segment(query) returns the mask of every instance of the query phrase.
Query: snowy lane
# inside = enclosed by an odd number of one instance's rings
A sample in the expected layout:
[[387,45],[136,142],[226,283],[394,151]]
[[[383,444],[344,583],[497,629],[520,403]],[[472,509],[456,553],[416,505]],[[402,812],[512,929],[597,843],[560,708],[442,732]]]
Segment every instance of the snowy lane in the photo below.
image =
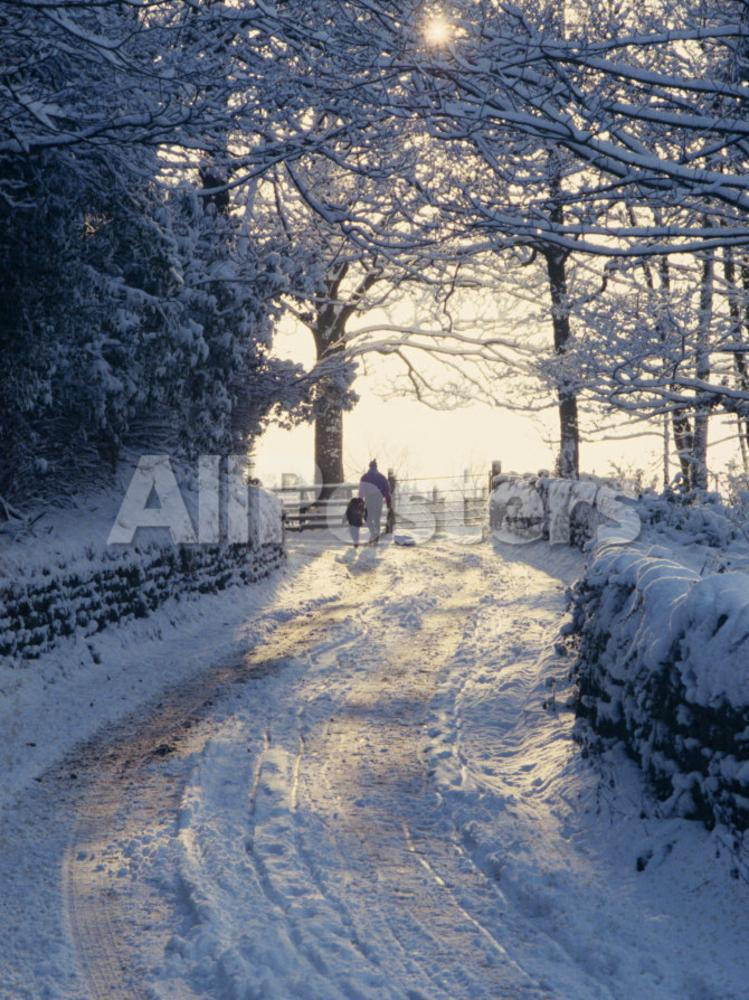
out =
[[[304,657],[316,634],[321,636],[315,647],[318,653],[328,645],[324,637],[339,619],[348,620],[351,612],[344,600],[310,599],[304,571],[286,600],[270,612],[271,625],[259,650],[234,663],[209,670],[170,692],[151,711],[127,720],[113,736],[91,740],[73,759],[79,792],[68,805],[70,831],[62,865],[65,926],[78,976],[68,973],[75,986],[60,990],[60,995],[97,1000],[153,996],[161,962],[174,950],[175,932],[190,915],[194,901],[182,885],[182,876],[174,862],[181,822],[180,806],[186,782],[226,719],[232,719],[238,697],[260,705],[274,700],[285,669],[294,664],[296,655]],[[196,996],[190,984],[178,974],[159,984],[159,993],[186,1000]],[[256,695],[254,690],[265,681],[268,690]],[[225,995],[219,983],[210,995]],[[315,593],[324,591],[317,579]],[[268,732],[267,726],[258,726],[260,734]]]
[[[527,975],[512,961],[502,941],[508,934],[501,921],[501,898],[458,852],[425,765],[423,737],[430,704],[441,668],[454,652],[466,623],[470,621],[486,581],[476,569],[464,571],[458,593],[439,593],[435,611],[425,614],[414,634],[384,634],[379,644],[371,641],[365,658],[360,657],[355,681],[338,704],[334,720],[308,740],[310,764],[303,776],[302,799],[313,814],[324,819],[338,857],[346,859],[347,876],[354,883],[339,893],[359,937],[387,942],[379,961],[397,985],[394,995],[500,997],[540,995]],[[375,913],[378,933],[372,933]]]
[[88,759],[97,761],[79,806],[64,866],[68,927],[87,998],[164,997],[547,997],[553,995],[511,957],[519,929],[509,924],[501,894],[461,847],[431,778],[424,730],[441,675],[481,611],[481,599],[497,579],[486,571],[496,557],[445,547],[418,555],[392,550],[352,568],[325,555],[314,571],[339,577],[340,596],[312,612],[283,617],[270,639],[241,662],[211,673],[175,692],[158,713],[130,727],[105,749],[93,747]]
[[[515,569],[502,570],[493,552],[445,547],[408,554],[407,573],[402,573],[404,553],[389,551],[374,573],[355,574],[343,607],[312,628],[303,657],[288,649],[282,682],[228,720],[207,749],[186,790],[181,821],[179,870],[198,920],[176,943],[172,970],[198,983],[208,996],[236,997],[552,997],[554,989],[517,960],[538,945],[538,933],[517,913],[510,913],[495,880],[473,863],[435,785],[429,759],[428,722],[440,680],[486,612],[486,593],[500,586],[512,591]],[[564,602],[557,581],[538,573],[550,612],[543,639],[550,642]],[[486,623],[496,638],[496,621]]]
[[508,997],[572,1000],[747,1000],[749,915],[744,884],[729,878],[730,856],[714,857],[721,840],[691,823],[651,818],[639,775],[622,759],[604,785],[571,740],[572,713],[565,708],[567,663],[553,644],[565,607],[564,587],[582,566],[577,553],[540,546],[502,549],[442,543],[406,550],[390,548],[342,560],[331,551],[297,561],[276,601],[253,621],[259,640],[251,650],[176,686],[161,702],[86,745],[34,787],[12,823],[0,862],[0,888],[31,886],[40,912],[24,915],[19,891],[9,939],[0,942],[2,1000],[254,1000],[477,1000]]

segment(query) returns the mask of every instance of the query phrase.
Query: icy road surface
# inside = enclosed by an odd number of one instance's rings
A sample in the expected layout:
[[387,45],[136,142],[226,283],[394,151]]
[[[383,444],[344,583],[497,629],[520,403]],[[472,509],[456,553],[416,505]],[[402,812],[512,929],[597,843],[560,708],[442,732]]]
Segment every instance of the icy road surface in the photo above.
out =
[[581,569],[580,557],[566,549],[437,543],[412,549],[364,550],[356,560],[331,551],[293,561],[290,579],[253,625],[262,642],[178,685],[116,728],[109,727],[27,789],[4,824],[0,874],[4,926],[0,939],[0,997],[121,1000],[128,998],[263,1000],[558,998],[725,1000],[749,997],[749,886],[730,877],[731,858],[720,837],[681,821],[655,819],[635,770],[624,759],[609,758],[605,780],[582,759],[570,736],[573,715],[565,708],[567,663],[553,642],[564,615],[566,585]]

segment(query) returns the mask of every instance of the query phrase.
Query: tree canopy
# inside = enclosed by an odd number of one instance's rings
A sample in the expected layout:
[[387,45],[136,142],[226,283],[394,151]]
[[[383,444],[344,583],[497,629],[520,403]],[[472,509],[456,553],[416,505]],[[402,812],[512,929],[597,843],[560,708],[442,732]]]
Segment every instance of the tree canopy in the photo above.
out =
[[[385,0],[256,0],[237,4],[203,0],[0,0],[0,281],[4,307],[0,330],[0,419],[3,429],[0,493],[8,502],[34,494],[46,474],[66,490],[112,466],[128,448],[163,441],[184,453],[245,447],[272,414],[293,422],[348,403],[358,356],[374,351],[401,356],[410,389],[425,398],[479,391],[490,399],[514,367],[535,376],[560,408],[561,473],[578,474],[579,409],[671,421],[678,462],[703,486],[708,416],[733,413],[746,457],[748,300],[749,19],[740,0],[710,2],[601,0],[564,4],[459,0],[441,6]],[[545,351],[494,316],[463,327],[444,305],[461,285],[466,295],[529,297],[529,288],[542,289],[539,319],[550,331]],[[285,308],[312,325],[322,345],[312,372],[272,358],[272,329]],[[421,289],[422,322],[407,325],[375,315],[386,299],[412,287]],[[442,358],[452,375],[435,393],[417,358],[423,350]]]

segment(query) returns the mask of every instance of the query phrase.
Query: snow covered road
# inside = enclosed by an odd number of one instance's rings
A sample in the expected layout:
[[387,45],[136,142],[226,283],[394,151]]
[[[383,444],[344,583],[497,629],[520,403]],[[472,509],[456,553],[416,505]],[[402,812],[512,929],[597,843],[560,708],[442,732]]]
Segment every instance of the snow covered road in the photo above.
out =
[[339,998],[683,998],[705,1000],[749,997],[747,886],[728,877],[729,858],[714,859],[716,841],[692,823],[646,819],[639,776],[622,759],[613,788],[582,760],[570,737],[571,715],[555,698],[554,679],[563,686],[567,665],[553,647],[563,613],[565,585],[580,571],[580,556],[564,549],[435,543],[417,548],[292,560],[291,579],[255,624],[263,642],[175,687],[157,703],[82,747],[30,790],[5,828],[0,883],[12,920],[0,943],[0,997],[90,1000],[232,998],[335,1000]]

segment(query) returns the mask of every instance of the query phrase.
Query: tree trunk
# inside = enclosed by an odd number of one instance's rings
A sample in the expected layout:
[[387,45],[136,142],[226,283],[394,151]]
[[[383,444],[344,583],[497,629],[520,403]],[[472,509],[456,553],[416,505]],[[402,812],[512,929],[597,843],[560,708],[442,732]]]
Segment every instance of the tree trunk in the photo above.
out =
[[[335,487],[344,481],[343,457],[343,410],[338,387],[334,382],[328,387],[324,379],[321,385],[323,396],[315,423],[315,456],[316,474],[322,486],[320,498],[325,499],[332,494]],[[318,312],[313,334],[318,362],[333,358],[343,352],[342,327],[346,322],[331,303],[326,303]],[[331,288],[331,299],[334,294]]]
[[[684,410],[677,410],[673,409],[671,415],[674,443],[678,458],[681,476],[685,491],[689,492],[693,487],[693,452],[694,438],[692,426],[688,413]],[[658,268],[660,278],[661,314],[658,321],[661,328],[660,333],[661,340],[665,343],[669,331],[665,324],[670,307],[671,283],[669,259],[663,256],[659,261]],[[679,387],[675,384],[671,384],[671,389],[676,391]]]
[[664,414],[662,419],[663,421],[663,451],[662,455],[663,471],[663,489],[666,490],[670,482],[670,427],[668,414]]
[[322,498],[331,492],[334,486],[343,482],[344,478],[343,463],[343,412],[339,403],[331,400],[320,412],[315,421],[315,453],[316,477],[319,475],[323,488]]
[[[316,348],[318,363],[326,360],[343,361],[346,351],[346,326],[349,319],[361,306],[367,293],[383,275],[382,269],[374,261],[356,287],[343,299],[341,294],[342,284],[349,271],[349,264],[344,261],[333,268],[325,283],[323,299],[317,306],[314,322],[311,327]],[[330,380],[322,379],[321,386],[323,396],[320,410],[315,422],[315,462],[322,486],[321,499],[330,496],[335,486],[344,481],[343,457],[343,416],[345,391],[333,376]]]
[[693,433],[689,416],[683,411],[673,411],[673,423],[674,441],[679,461],[683,484],[686,491],[691,491],[694,485],[692,460],[693,448]]
[[[691,465],[690,461],[692,434],[688,419],[685,415],[672,411],[663,413],[663,442],[662,461],[664,490],[668,488],[670,481],[670,438],[671,422],[673,422],[674,437],[682,473],[686,484],[691,481]],[[656,311],[656,328],[660,341],[665,345],[668,339],[668,325],[670,285],[670,269],[667,257],[661,257],[658,263],[658,272],[660,279],[660,288],[656,284],[653,268],[648,260],[640,261],[647,287],[651,293],[660,297],[659,307]],[[630,208],[629,213],[632,226],[637,225],[634,211]]]
[[[705,253],[701,277],[698,322],[698,335],[695,364],[696,379],[707,381],[710,375],[710,364],[709,343],[713,304],[714,250]],[[706,490],[708,485],[707,447],[708,441],[709,410],[704,404],[696,409],[694,420],[693,466],[693,483],[696,488]]]
[[[742,325],[741,292],[738,287],[735,263],[732,247],[726,247],[723,252],[723,270],[726,283],[729,313],[731,324],[731,339],[736,345],[743,340]],[[736,416],[743,473],[749,472],[749,420],[739,411]],[[749,373],[745,354],[737,351],[732,354],[737,388],[743,391],[749,390]]]
[[[555,354],[561,359],[568,348],[571,332],[567,294],[566,255],[563,251],[551,247],[544,254],[546,262],[552,306],[552,318]],[[575,392],[566,385],[566,376],[562,375],[557,391],[560,426],[560,448],[556,469],[561,477],[575,479],[579,478],[579,431],[577,398]]]

